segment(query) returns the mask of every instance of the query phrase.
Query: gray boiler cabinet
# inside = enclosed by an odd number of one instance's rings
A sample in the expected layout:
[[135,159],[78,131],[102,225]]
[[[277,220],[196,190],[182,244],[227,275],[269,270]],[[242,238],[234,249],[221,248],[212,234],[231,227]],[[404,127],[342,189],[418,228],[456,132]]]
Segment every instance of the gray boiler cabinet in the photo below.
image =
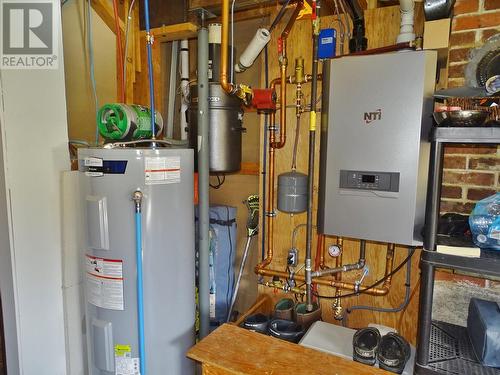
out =
[[321,125],[321,154],[318,222],[321,233],[368,240],[415,246],[421,245],[425,208],[430,146],[428,136],[432,125],[433,97],[436,75],[436,53],[432,51],[406,51],[378,55],[345,57],[324,62]]

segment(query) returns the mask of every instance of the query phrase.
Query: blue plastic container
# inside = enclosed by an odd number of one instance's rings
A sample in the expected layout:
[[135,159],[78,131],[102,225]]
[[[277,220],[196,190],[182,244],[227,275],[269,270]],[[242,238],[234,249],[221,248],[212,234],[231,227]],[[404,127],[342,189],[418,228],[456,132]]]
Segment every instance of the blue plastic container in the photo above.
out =
[[475,245],[481,248],[486,248],[496,250],[500,250],[500,192],[499,192],[476,203],[476,205],[469,218],[469,224],[471,229],[473,241]]

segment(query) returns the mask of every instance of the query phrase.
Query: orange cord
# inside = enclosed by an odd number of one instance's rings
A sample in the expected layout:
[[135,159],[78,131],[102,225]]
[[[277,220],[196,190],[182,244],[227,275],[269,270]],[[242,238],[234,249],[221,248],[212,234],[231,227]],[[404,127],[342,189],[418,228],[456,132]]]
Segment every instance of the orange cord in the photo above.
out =
[[122,42],[120,25],[119,20],[120,20],[118,12],[118,5],[117,0],[113,0],[113,6],[115,25],[115,29],[117,41],[118,67],[118,77],[119,99],[121,103],[125,103],[125,96],[124,77],[123,70],[124,62]]

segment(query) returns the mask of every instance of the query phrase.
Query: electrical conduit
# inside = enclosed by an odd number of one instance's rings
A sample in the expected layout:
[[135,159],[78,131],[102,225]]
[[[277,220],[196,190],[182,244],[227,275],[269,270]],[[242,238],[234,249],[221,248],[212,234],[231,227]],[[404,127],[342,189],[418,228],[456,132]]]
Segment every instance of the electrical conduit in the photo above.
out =
[[306,311],[309,312],[313,311],[312,294],[312,269],[311,264],[312,242],[312,234],[314,179],[315,146],[316,130],[316,112],[317,90],[318,56],[317,58],[318,48],[318,43],[320,27],[320,1],[313,0],[312,5],[313,12],[312,17],[313,39],[313,52],[311,98],[310,126],[309,133],[308,179],[308,194],[307,217],[306,244],[305,274],[306,290]]
[[143,278],[143,260],[142,237],[142,203],[143,193],[138,190],[133,193],[132,199],[135,204],[135,214],[136,248],[137,285],[137,302],[139,349],[140,373],[142,375],[146,375],[146,356],[145,345],[144,312]]

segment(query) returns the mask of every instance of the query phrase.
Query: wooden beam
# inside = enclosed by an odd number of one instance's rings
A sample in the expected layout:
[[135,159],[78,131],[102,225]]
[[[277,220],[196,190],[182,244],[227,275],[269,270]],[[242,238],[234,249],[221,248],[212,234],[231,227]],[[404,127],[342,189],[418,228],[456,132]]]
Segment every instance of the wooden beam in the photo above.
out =
[[[108,2],[107,0],[91,0],[91,4],[93,9],[110,29],[114,33],[116,33],[115,26],[114,14],[112,6]],[[120,19],[119,21],[121,32],[124,33],[125,27],[124,22]]]
[[[183,23],[159,27],[151,29],[151,32],[155,38],[155,42],[166,42],[175,40],[190,39],[195,38],[197,34],[198,26],[190,21]],[[143,35],[146,32],[142,31]]]
[[221,0],[189,0],[189,9],[203,8],[207,8],[220,7],[221,5]]
[[[254,19],[268,17],[271,13],[274,8],[269,6],[265,6],[267,7],[262,7],[245,10],[235,12],[234,17],[234,22],[236,22]],[[221,22],[221,17],[217,17],[209,21],[214,22]]]

